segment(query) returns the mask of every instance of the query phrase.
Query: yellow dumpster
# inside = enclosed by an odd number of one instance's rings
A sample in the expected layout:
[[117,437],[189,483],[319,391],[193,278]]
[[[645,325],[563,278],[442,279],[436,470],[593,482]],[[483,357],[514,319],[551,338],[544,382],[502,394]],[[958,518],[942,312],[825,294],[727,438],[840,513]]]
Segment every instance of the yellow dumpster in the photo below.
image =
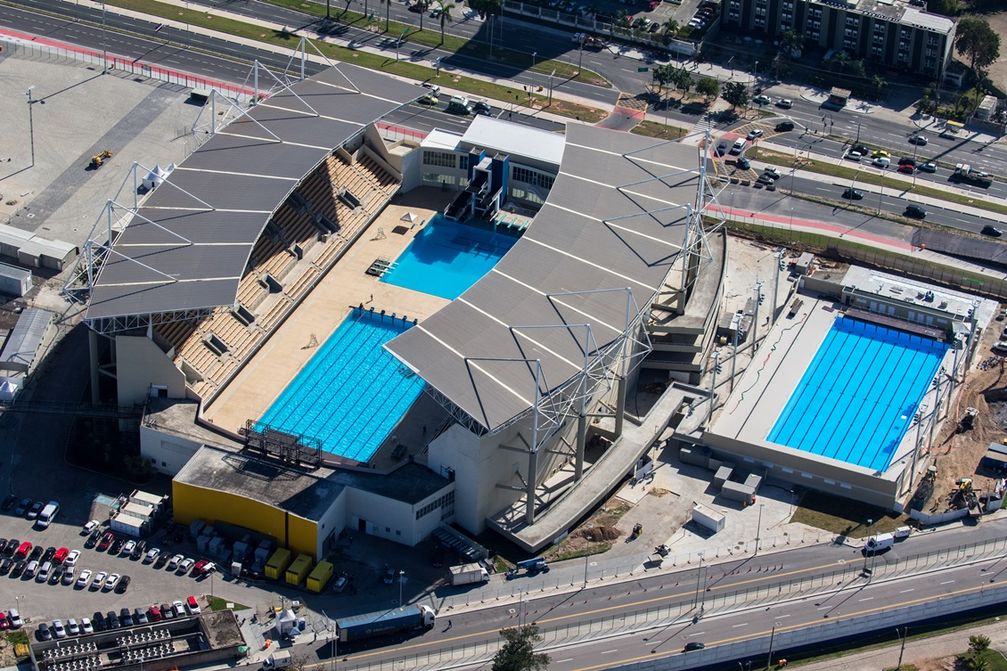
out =
[[297,586],[304,582],[312,567],[312,560],[311,556],[305,554],[301,554],[293,561],[287,569],[285,575],[285,582],[290,585]]
[[265,566],[265,574],[267,578],[279,580],[291,561],[291,552],[284,548],[279,548],[270,557]]
[[332,563],[325,561],[321,561],[309,575],[307,579],[307,586],[308,590],[317,593],[322,592],[331,578],[334,572],[334,567]]

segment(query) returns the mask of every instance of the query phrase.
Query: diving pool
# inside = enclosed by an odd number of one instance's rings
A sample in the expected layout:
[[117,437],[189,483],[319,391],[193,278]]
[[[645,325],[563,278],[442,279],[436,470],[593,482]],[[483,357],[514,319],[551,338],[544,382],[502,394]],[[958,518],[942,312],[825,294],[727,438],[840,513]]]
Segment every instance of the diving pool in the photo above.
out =
[[262,416],[260,422],[278,430],[297,435],[303,435],[320,440],[325,452],[362,462],[367,462],[423,389],[423,381],[406,369],[382,347],[384,343],[411,327],[412,323],[354,307],[344,320]]
[[887,468],[897,447],[911,424],[918,406],[929,387],[947,350],[945,343],[849,318],[837,317],[767,438],[771,442],[879,471]]
[[517,241],[517,236],[500,233],[453,221],[437,214],[424,226],[381,279],[383,282],[452,300],[459,296],[492,268]]

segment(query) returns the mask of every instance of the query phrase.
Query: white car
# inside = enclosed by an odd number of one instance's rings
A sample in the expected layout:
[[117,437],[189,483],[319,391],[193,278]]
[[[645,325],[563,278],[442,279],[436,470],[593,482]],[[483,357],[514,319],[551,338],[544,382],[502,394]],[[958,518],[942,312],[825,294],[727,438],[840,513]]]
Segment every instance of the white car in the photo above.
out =
[[194,560],[190,558],[186,558],[178,564],[177,571],[180,575],[184,575],[188,573],[194,564]]
[[176,600],[172,602],[172,607],[177,617],[185,617],[187,614],[184,604],[181,600]]
[[107,577],[107,573],[103,571],[100,571],[94,575],[94,577],[90,589],[94,591],[101,589]]
[[771,104],[771,99],[769,96],[762,94],[764,95],[758,95],[753,98],[753,102],[760,105],[767,104]]
[[64,561],[64,567],[71,568],[75,567],[80,555],[80,550],[71,550],[68,554]]
[[793,103],[791,99],[781,98],[776,103],[777,107],[785,109],[789,109],[793,107]]
[[70,585],[74,583],[74,577],[75,569],[74,565],[69,567],[66,567],[62,576],[61,580],[63,585]]
[[85,524],[82,528],[81,535],[88,535],[100,526],[100,521],[92,519]]
[[81,589],[85,588],[88,584],[91,579],[92,575],[92,571],[88,569],[84,569],[81,573],[77,579],[75,586],[76,588]]
[[872,164],[877,167],[885,169],[889,167],[891,163],[890,158],[878,156],[872,160]]
[[120,551],[119,556],[128,556],[132,553],[136,546],[136,541],[128,540],[123,546]]
[[160,548],[153,548],[147,552],[142,562],[147,564],[155,562],[160,554]]
[[855,161],[859,162],[863,157],[863,154],[858,151],[850,151],[844,156],[849,160]]
[[38,572],[35,577],[36,581],[40,583],[44,583],[48,580],[52,567],[51,562],[47,561],[41,565]]
[[67,634],[66,630],[61,620],[53,620],[52,627],[55,638],[59,639],[66,638]]
[[11,629],[18,629],[22,627],[24,623],[17,609],[12,608],[8,612],[8,621],[10,624]]
[[172,571],[178,568],[179,563],[183,561],[184,556],[180,554],[176,554],[170,558],[167,564],[167,569]]
[[116,573],[113,573],[106,578],[103,588],[103,591],[112,591],[116,586],[120,578],[120,575]]
[[90,634],[94,633],[93,626],[90,619],[85,617],[86,618],[81,618],[80,624],[81,632],[84,634]]
[[70,636],[75,636],[80,634],[80,628],[77,622],[74,618],[70,618],[67,622],[66,629]]

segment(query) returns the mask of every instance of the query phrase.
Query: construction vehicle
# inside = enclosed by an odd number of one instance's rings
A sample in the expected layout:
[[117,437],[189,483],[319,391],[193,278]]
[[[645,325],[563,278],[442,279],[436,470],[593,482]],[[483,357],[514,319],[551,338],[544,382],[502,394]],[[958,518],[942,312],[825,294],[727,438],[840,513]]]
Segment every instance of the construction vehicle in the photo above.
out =
[[339,642],[343,643],[419,629],[430,629],[435,624],[436,614],[429,605],[410,605],[389,610],[338,619],[336,625]]
[[670,554],[670,547],[666,544],[662,544],[655,547],[653,554],[656,554],[663,558]]
[[110,149],[106,149],[91,157],[90,166],[91,169],[95,169],[99,168],[109,159],[114,155]]
[[544,558],[540,557],[534,558],[517,562],[514,568],[508,570],[505,578],[509,580],[518,577],[523,574],[528,575],[534,575],[541,572],[544,573],[549,571],[550,567]]
[[967,407],[965,413],[960,420],[958,430],[960,432],[965,432],[974,428],[976,418],[978,414],[978,410],[973,407]]
[[991,174],[979,170],[973,169],[971,165],[966,163],[958,163],[955,167],[954,171],[951,177],[953,181],[963,182],[982,187],[989,187],[992,183],[993,179]]

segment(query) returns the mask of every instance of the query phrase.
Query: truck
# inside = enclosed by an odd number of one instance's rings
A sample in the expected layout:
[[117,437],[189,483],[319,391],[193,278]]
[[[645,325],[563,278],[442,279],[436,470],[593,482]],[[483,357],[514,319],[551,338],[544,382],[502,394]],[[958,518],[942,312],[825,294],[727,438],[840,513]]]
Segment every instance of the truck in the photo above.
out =
[[550,568],[546,560],[540,556],[530,559],[517,562],[514,568],[508,570],[505,578],[509,580],[524,575],[534,575],[541,572],[543,573],[548,572]]
[[579,32],[573,34],[572,41],[574,44],[581,45],[585,48],[592,50],[601,50],[604,46],[604,41],[596,36]]
[[489,573],[483,566],[478,563],[467,564],[449,567],[451,578],[451,584],[456,586],[477,583],[486,583],[489,579]]
[[986,188],[992,184],[993,179],[990,174],[973,168],[970,164],[964,163],[957,163],[952,178],[954,181],[963,182]]
[[863,552],[868,555],[882,552],[889,549],[895,545],[895,536],[891,533],[884,533],[869,537],[863,548]]
[[263,669],[274,671],[276,670],[285,668],[290,666],[292,662],[292,658],[289,650],[278,650],[270,655],[263,661]]
[[337,619],[336,624],[338,640],[342,643],[354,642],[366,639],[421,629],[430,629],[435,625],[436,614],[429,605],[410,605],[388,610]]

